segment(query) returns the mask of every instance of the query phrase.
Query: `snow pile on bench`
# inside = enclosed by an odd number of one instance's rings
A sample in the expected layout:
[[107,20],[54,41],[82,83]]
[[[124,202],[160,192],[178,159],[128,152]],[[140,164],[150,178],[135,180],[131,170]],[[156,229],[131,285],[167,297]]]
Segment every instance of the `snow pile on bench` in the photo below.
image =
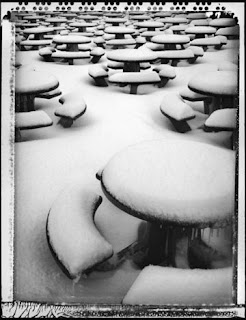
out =
[[105,80],[106,77],[108,77],[108,73],[102,65],[96,65],[94,66],[90,66],[88,70],[88,72],[89,76],[93,78],[95,82],[98,86],[104,86],[102,87],[108,86],[107,82]]
[[53,253],[62,265],[64,270],[68,276],[76,281],[80,279],[81,275],[96,265],[109,258],[113,253],[112,246],[105,240],[96,227],[94,223],[94,215],[102,200],[100,196],[89,190],[85,190],[76,184],[63,190],[53,204],[49,212],[47,219],[47,230],[46,228],[48,242]]
[[205,127],[210,128],[210,131],[214,130],[215,131],[224,131],[222,130],[228,131],[232,131],[236,129],[237,112],[237,108],[226,108],[224,109],[220,109],[213,112],[208,118],[205,123]]
[[168,305],[193,305],[220,305],[232,303],[232,285],[233,273],[231,267],[210,270],[194,269],[183,269],[154,266],[148,266],[143,269],[124,298],[122,303],[124,304]]
[[51,126],[53,123],[51,119],[48,115],[47,113],[42,110],[36,110],[38,111],[22,112],[15,113],[15,127],[20,129],[23,130],[39,128],[49,126]]
[[192,108],[181,99],[178,95],[171,93],[172,94],[167,94],[162,100],[160,108],[162,113],[165,115],[178,121],[183,120],[187,120],[191,119],[195,117],[195,114]]
[[210,38],[205,38],[195,39],[190,42],[190,45],[195,46],[211,46],[220,45],[221,43],[220,39],[217,37],[208,37]]
[[55,115],[59,117],[61,117],[60,123],[65,127],[70,127],[73,123],[74,119],[75,120],[84,114],[86,110],[86,104],[80,92],[70,92],[70,93],[63,95],[59,100],[59,102],[63,105],[59,107],[59,108],[55,110]]
[[216,35],[223,35],[228,37],[230,36],[237,37],[239,36],[240,28],[239,30],[239,25],[235,25],[237,26],[227,27],[221,28],[217,30]]

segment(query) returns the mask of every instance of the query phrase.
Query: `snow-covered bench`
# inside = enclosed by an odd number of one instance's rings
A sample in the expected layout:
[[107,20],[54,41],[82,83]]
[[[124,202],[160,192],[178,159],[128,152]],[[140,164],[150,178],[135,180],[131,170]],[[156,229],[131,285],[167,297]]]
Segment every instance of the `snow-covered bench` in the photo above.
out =
[[170,59],[172,61],[171,64],[173,66],[177,66],[177,63],[181,60],[189,60],[195,57],[195,56],[192,50],[190,49],[183,49],[179,50],[171,50],[155,51],[156,54],[157,52],[158,58],[162,59],[161,60],[161,63],[169,63]]
[[178,95],[174,94],[168,94],[162,99],[161,103],[160,110],[162,113],[164,115],[170,120],[177,131],[181,133],[184,133],[191,130],[191,129],[187,121],[192,119],[195,118],[195,114],[192,108],[181,99]]
[[194,55],[194,57],[189,59],[188,61],[190,64],[194,63],[197,59],[198,57],[202,57],[204,55],[204,51],[202,47],[194,46],[189,46],[188,48],[193,51]]
[[51,54],[57,50],[53,47],[51,46],[47,46],[49,47],[46,47],[39,49],[39,54],[44,60],[48,62],[52,62],[53,60],[51,56],[53,55]]
[[205,114],[209,114],[209,104],[211,104],[212,100],[212,98],[206,95],[200,94],[195,92],[191,90],[187,87],[180,92],[179,93],[182,99],[193,102],[199,101],[203,101],[204,103],[204,112]]
[[70,92],[70,93],[63,95],[59,100],[59,102],[63,105],[61,106],[55,110],[55,115],[61,118],[59,122],[62,126],[67,127],[71,127],[74,121],[85,113],[87,107],[85,102],[83,98],[80,93],[74,92]]
[[37,110],[39,111],[21,112],[15,113],[15,141],[17,142],[21,141],[21,130],[26,130],[40,128],[50,126],[54,123],[53,122],[49,116],[48,115],[48,114],[41,110]]
[[190,305],[194,306],[209,305],[226,305],[232,303],[232,286],[233,272],[231,267],[214,269],[186,269],[155,266],[146,266],[141,272],[127,293],[123,300],[122,304],[139,305],[172,305],[185,306]]
[[[124,62],[113,61],[109,60],[107,63],[107,67],[113,69],[123,69],[124,67]],[[143,62],[141,63],[140,64],[140,69],[146,70],[144,69],[149,69],[151,66],[149,62]]]
[[56,59],[57,58],[64,59],[68,61],[69,65],[73,65],[74,63],[74,59],[85,59],[90,58],[90,53],[89,51],[83,52],[78,52],[80,51],[75,52],[63,51],[59,51],[57,50],[56,52],[52,53],[51,57]]
[[236,26],[225,27],[218,29],[216,33],[216,36],[222,35],[227,37],[227,39],[237,39],[239,38],[240,28],[239,30],[239,25],[234,25]]
[[105,50],[103,48],[97,47],[93,49],[92,49],[90,53],[91,58],[92,56],[91,62],[93,63],[97,63],[105,53]]
[[56,97],[62,94],[62,93],[59,88],[56,88],[56,89],[42,93],[37,94],[36,97],[36,98],[40,98],[49,99]]
[[105,79],[106,78],[108,77],[108,73],[103,66],[99,65],[94,65],[96,66],[90,66],[88,70],[88,72],[89,76],[93,78],[96,84],[96,85],[104,87],[108,86],[108,85]]
[[192,40],[190,43],[191,46],[198,46],[202,47],[205,52],[209,46],[213,46],[216,49],[220,49],[222,47],[223,43],[222,43],[220,38],[216,36],[212,37],[196,39]]
[[164,87],[170,79],[174,79],[176,77],[176,73],[175,68],[169,65],[160,65],[154,68],[153,67],[153,71],[159,72],[158,73],[161,79],[161,81],[158,86],[160,87]]
[[39,49],[39,48],[50,45],[52,41],[52,40],[47,39],[45,40],[27,40],[21,41],[19,45],[20,45],[20,49],[21,51],[26,50],[25,47],[30,47]]
[[148,71],[150,72],[128,72],[118,73],[110,76],[108,80],[110,81],[108,82],[115,83],[121,85],[130,85],[130,94],[137,94],[137,89],[139,85],[144,84],[150,84],[159,83],[161,80],[159,76],[156,72],[152,71]]
[[209,117],[207,119],[204,125],[204,131],[209,132],[229,131],[233,131],[236,130],[237,114],[237,109],[235,108],[227,108],[223,109],[219,109],[211,113]]
[[48,243],[51,251],[61,267],[68,277],[77,281],[80,279],[81,275],[88,273],[95,266],[101,263],[111,257],[113,253],[112,247],[105,239],[98,230],[94,222],[94,216],[97,209],[100,205],[102,201],[102,197],[90,190],[88,190],[77,184],[66,187],[58,196],[51,208],[47,217],[46,232]]

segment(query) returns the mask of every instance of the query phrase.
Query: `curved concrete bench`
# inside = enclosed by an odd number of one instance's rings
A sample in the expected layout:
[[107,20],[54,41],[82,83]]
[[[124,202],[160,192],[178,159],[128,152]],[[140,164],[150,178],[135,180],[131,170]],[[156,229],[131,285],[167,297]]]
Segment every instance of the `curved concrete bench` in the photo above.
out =
[[172,123],[176,130],[181,133],[184,133],[191,130],[191,129],[187,121],[195,118],[195,114],[192,108],[181,99],[178,95],[174,94],[167,94],[163,99],[161,103],[160,109],[161,113],[167,117]]
[[216,36],[212,37],[206,38],[195,39],[190,42],[190,45],[193,46],[198,46],[202,47],[205,52],[209,46],[213,46],[217,49],[219,49],[221,48],[223,44],[221,42],[220,38]]
[[95,225],[94,220],[95,212],[102,202],[102,197],[90,190],[86,190],[83,186],[79,186],[75,184],[64,189],[59,195],[52,206],[47,217],[46,232],[48,243],[52,253],[62,269],[68,277],[78,282],[82,274],[86,274],[95,266],[111,257],[113,253],[112,247],[100,233]]
[[74,121],[85,113],[87,107],[85,102],[82,96],[76,92],[70,92],[70,93],[63,95],[59,100],[59,102],[63,105],[56,109],[54,114],[59,117],[61,118],[59,122],[63,127],[71,127]]
[[148,72],[128,72],[118,73],[110,76],[108,80],[109,80],[109,82],[118,84],[123,85],[129,85],[131,86],[130,90],[130,94],[136,94],[138,86],[142,84],[150,84],[159,83],[161,80],[159,76],[156,72],[152,71]]
[[20,42],[20,49],[21,51],[26,50],[25,47],[28,46],[39,49],[39,48],[50,45],[52,41],[52,40],[47,39],[49,40],[25,40]]
[[161,63],[167,63],[171,60],[172,61],[171,64],[173,66],[177,66],[177,63],[181,60],[188,60],[194,58],[195,56],[192,50],[190,49],[183,49],[179,50],[169,50],[159,51],[155,51],[160,59],[161,59]]
[[208,96],[202,94],[196,93],[195,92],[191,90],[187,87],[180,92],[179,93],[182,99],[193,102],[199,101],[203,101],[204,103],[204,112],[205,114],[209,114],[209,105],[211,104],[212,100],[212,98]]
[[158,73],[161,79],[161,81],[158,86],[160,87],[164,87],[171,78],[171,80],[174,79],[176,77],[176,73],[175,68],[169,65],[160,65],[154,68],[153,67],[153,71],[159,72]]
[[57,51],[53,53],[52,53],[51,57],[54,58],[66,59],[68,61],[69,65],[73,65],[74,63],[74,59],[85,59],[90,58],[90,52],[75,52],[61,51]]
[[41,110],[37,110],[39,111],[21,112],[15,113],[15,141],[17,142],[21,141],[21,130],[26,130],[40,128],[50,126],[54,123],[53,122],[49,116],[48,115],[48,114]]

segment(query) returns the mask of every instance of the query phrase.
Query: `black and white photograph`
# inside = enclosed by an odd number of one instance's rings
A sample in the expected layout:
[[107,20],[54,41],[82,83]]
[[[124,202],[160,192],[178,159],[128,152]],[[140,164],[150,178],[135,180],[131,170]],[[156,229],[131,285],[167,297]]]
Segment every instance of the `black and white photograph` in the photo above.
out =
[[71,317],[79,318],[98,317],[245,317],[245,170],[244,21],[244,2],[1,2],[1,74],[1,131],[2,189],[1,193],[2,289],[1,301],[3,318]]

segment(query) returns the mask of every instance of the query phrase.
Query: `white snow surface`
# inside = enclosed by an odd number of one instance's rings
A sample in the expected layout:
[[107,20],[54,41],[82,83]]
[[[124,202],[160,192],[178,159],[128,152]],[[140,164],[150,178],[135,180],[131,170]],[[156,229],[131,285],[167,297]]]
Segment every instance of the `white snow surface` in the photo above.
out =
[[[206,71],[216,71],[218,63],[222,61],[237,62],[238,40],[228,40],[228,44],[221,50],[207,51],[198,63],[190,65],[185,62],[180,63],[176,69],[177,76],[163,90],[152,85],[140,86],[137,95],[129,95],[129,89],[112,86],[105,88],[93,86],[88,75],[89,62],[76,60],[74,65],[45,62],[38,58],[38,51],[16,51],[17,58],[21,63],[55,75],[59,81],[59,88],[65,94],[73,90],[78,90],[87,102],[88,110],[84,116],[76,120],[71,128],[64,128],[58,125],[54,111],[60,106],[58,97],[49,100],[43,99],[35,99],[36,110],[44,110],[54,122],[53,126],[32,130],[22,130],[22,142],[15,145],[15,231],[14,280],[14,299],[22,301],[44,301],[54,303],[120,303],[141,270],[128,260],[115,270],[106,272],[93,272],[88,278],[83,278],[74,286],[57,265],[52,256],[48,247],[45,232],[47,214],[58,194],[70,182],[81,184],[83,182],[85,187],[91,187],[105,199],[96,212],[95,221],[97,227],[116,252],[123,249],[137,239],[140,226],[145,222],[127,214],[109,202],[103,194],[98,181],[95,177],[96,172],[105,165],[114,154],[127,146],[146,140],[160,139],[167,140],[196,141],[226,149],[230,146],[230,132],[208,133],[195,129],[182,135],[174,130],[169,120],[162,116],[159,109],[164,93],[179,92],[186,87],[191,78]],[[196,102],[191,105],[197,110],[203,107],[203,102]],[[193,121],[200,119],[202,125],[205,119],[200,112]],[[101,65],[107,61],[103,55]]]
[[223,268],[210,270],[194,269],[182,269],[154,266],[149,266],[144,268],[132,286],[123,300],[123,304],[169,305],[202,306],[209,305],[227,305],[232,303],[232,284],[233,272],[232,268]]
[[79,280],[81,273],[108,258],[113,254],[112,246],[105,240],[96,227],[94,223],[94,214],[97,202],[100,200],[100,196],[94,192],[78,185],[70,185],[65,188],[54,202],[49,212],[47,226],[47,230],[50,243],[58,258],[66,268],[71,276],[77,280]]
[[47,113],[41,110],[37,110],[39,111],[21,112],[15,113],[15,126],[21,129],[30,129],[38,127],[43,127],[52,125],[52,121],[50,117],[49,117]]
[[225,128],[232,129],[230,130],[236,129],[237,111],[237,109],[235,108],[226,108],[224,109],[220,109],[213,112],[206,121],[205,124],[206,126],[211,127],[221,128]]
[[235,168],[235,155],[233,151],[219,148],[202,143],[186,141],[172,141],[157,140],[143,142],[129,147],[116,154],[108,163],[104,169],[102,175],[103,183],[107,191],[121,203],[137,212],[142,219],[151,220],[155,219],[164,222],[177,223],[181,225],[195,225],[213,224],[220,225],[229,221],[234,210]]

